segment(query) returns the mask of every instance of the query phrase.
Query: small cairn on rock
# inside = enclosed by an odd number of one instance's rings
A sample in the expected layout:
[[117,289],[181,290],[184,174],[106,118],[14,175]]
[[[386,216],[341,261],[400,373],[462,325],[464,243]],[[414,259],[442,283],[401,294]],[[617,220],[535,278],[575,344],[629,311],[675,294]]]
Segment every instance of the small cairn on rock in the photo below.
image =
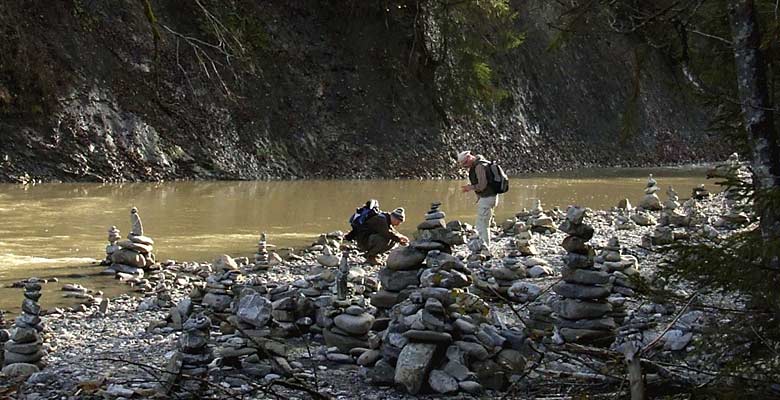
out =
[[[729,211],[714,222],[713,226],[735,229],[750,223],[749,217],[744,211],[744,200],[739,198],[739,189],[736,187],[727,187],[724,191],[725,204]],[[724,179],[727,181],[751,183],[752,179],[751,175],[747,167],[746,163],[740,161],[737,153],[733,153],[725,163],[718,165],[707,173],[708,178],[713,177]]]
[[587,210],[572,205],[567,211],[565,220],[559,228],[568,235],[561,244],[568,252],[564,259],[564,266],[562,270],[563,281],[553,286],[553,290],[563,298],[553,303],[553,310],[556,314],[555,319],[555,326],[563,341],[567,342],[609,345],[615,337],[616,321],[606,316],[612,311],[612,307],[606,299],[612,291],[609,274],[594,268],[595,252],[592,246],[587,243],[594,236],[594,228],[583,221]]
[[541,204],[541,200],[535,199],[534,206],[531,210],[531,214],[528,220],[531,226],[530,230],[537,233],[554,233],[556,230],[553,219],[544,212]]
[[254,271],[265,271],[276,265],[280,265],[282,261],[281,258],[277,253],[268,251],[269,248],[273,249],[276,246],[267,244],[267,236],[264,231],[260,236],[258,243],[258,249],[255,255]]
[[117,226],[111,226],[108,231],[108,241],[109,243],[106,247],[106,256],[105,260],[100,265],[111,265],[112,261],[111,255],[120,249],[119,245],[116,243],[121,239],[120,230],[115,227]]
[[369,335],[376,318],[367,311],[364,297],[350,298],[348,283],[350,266],[349,261],[349,253],[345,251],[344,255],[341,259],[335,283],[336,297],[331,303],[331,305],[323,310],[321,319],[324,338],[327,346],[335,347],[334,351],[330,351],[327,356],[331,361],[350,363],[353,359],[347,354],[354,354],[358,357],[370,347],[375,349],[378,345],[378,339],[373,333]]
[[[238,277],[241,273],[235,260],[231,257],[227,255],[223,255],[216,259],[213,265],[214,273],[206,278],[205,294],[202,297],[201,304],[216,313],[222,313],[228,310],[233,299],[232,287],[236,282]],[[193,299],[200,297],[196,295]]]
[[431,250],[440,250],[451,254],[451,246],[457,245],[466,243],[462,231],[449,229],[445,221],[445,212],[440,210],[441,202],[433,202],[428,212],[425,214],[424,221],[417,226],[417,231],[415,236],[416,240],[409,245],[424,252]]
[[661,190],[657,185],[657,181],[653,177],[650,173],[645,190],[645,195],[640,202],[638,206],[646,210],[656,211],[660,211],[662,208],[661,202],[656,193]]
[[664,202],[663,207],[659,221],[659,225],[664,226],[672,225],[677,226],[689,226],[689,220],[686,215],[677,211],[680,207],[679,198],[677,193],[672,186],[668,187],[667,194],[668,199]]
[[113,271],[121,278],[127,279],[144,276],[144,270],[150,270],[156,263],[153,251],[153,247],[154,241],[149,236],[144,236],[144,232],[141,220],[136,207],[133,207],[130,212],[131,222],[131,230],[126,239],[118,241],[117,244],[120,248],[111,254],[111,259],[112,263],[108,270]]
[[617,206],[617,214],[614,221],[615,223],[615,229],[620,230],[632,230],[637,228],[637,224],[631,219],[631,214],[635,210],[628,199],[622,199]]
[[208,373],[208,366],[213,359],[212,351],[209,345],[210,338],[211,320],[203,313],[194,314],[183,324],[183,332],[179,338],[178,343],[178,352],[173,356],[169,362],[168,371],[175,376],[180,374],[185,376],[185,378],[180,384],[184,392],[190,396],[198,392],[202,382],[198,380],[187,380],[186,377],[203,377]]
[[599,263],[604,271],[609,273],[620,272],[626,275],[634,275],[640,273],[637,269],[638,261],[633,255],[621,255],[621,246],[618,238],[615,236],[609,239],[608,243],[603,250],[595,260],[595,261]]
[[524,256],[534,256],[538,254],[538,251],[532,241],[533,240],[531,232],[529,226],[525,223],[519,222],[515,224],[516,238],[515,236],[515,245],[520,254]]
[[8,376],[28,376],[38,371],[44,364],[42,360],[45,353],[42,347],[42,340],[40,333],[43,329],[40,317],[41,308],[38,303],[41,293],[41,284],[34,278],[30,278],[24,286],[24,299],[22,303],[22,314],[16,318],[14,327],[10,334],[10,338],[4,345],[4,356],[2,373]]
[[505,256],[502,260],[491,261],[485,264],[478,270],[477,279],[474,283],[474,292],[484,298],[507,298],[510,287],[517,281],[527,277],[527,273],[526,268],[522,261],[522,255],[517,248],[515,241],[510,239],[507,243],[505,250]]

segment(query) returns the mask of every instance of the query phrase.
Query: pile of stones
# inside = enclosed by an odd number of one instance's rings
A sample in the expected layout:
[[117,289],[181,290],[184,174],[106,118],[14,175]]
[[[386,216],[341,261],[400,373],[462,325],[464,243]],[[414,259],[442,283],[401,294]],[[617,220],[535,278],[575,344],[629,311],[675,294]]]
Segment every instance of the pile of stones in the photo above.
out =
[[433,202],[424,217],[424,221],[417,226],[417,231],[415,235],[416,240],[409,244],[412,247],[422,251],[435,250],[441,250],[451,254],[451,246],[465,244],[465,238],[462,231],[449,228],[445,221],[445,212],[440,210],[441,202]]
[[195,287],[190,295],[193,302],[200,303],[205,307],[214,312],[219,313],[224,313],[230,308],[234,295],[232,288],[237,281],[239,276],[242,274],[233,258],[227,255],[223,255],[216,259],[213,265],[214,273],[206,278],[206,283],[205,288],[200,286]]
[[41,285],[32,277],[24,286],[24,299],[22,303],[22,314],[17,317],[9,338],[4,345],[3,373],[7,376],[27,376],[39,371],[44,365],[43,358],[45,353],[42,347],[42,340],[40,333],[43,329],[40,317],[41,308],[38,303],[40,296]]
[[[0,309],[0,350],[2,350],[5,342],[9,340],[10,337],[9,326],[7,322],[4,317],[4,311]],[[3,364],[3,351],[0,351],[0,366],[4,365]]]
[[111,256],[120,249],[119,245],[116,243],[121,239],[120,230],[115,227],[117,226],[111,226],[108,230],[108,237],[107,239],[109,243],[106,247],[106,257],[101,263],[101,265],[109,265],[113,262]]
[[[333,361],[348,362],[352,361],[351,355],[359,356],[368,349],[377,349],[379,341],[375,333],[370,332],[375,321],[375,317],[368,312],[363,298],[347,300],[335,300],[332,305],[323,312],[323,333],[326,345],[330,347],[336,347],[338,351],[331,351],[327,357]],[[343,354],[341,356],[335,355],[339,353]]]
[[532,235],[530,231],[530,227],[526,224],[522,222],[517,222],[514,227],[516,232],[515,239],[515,245],[520,254],[524,256],[534,256],[538,254],[538,252],[535,246],[532,241]]
[[255,271],[265,271],[276,265],[281,264],[282,260],[278,254],[274,252],[269,252],[269,248],[273,249],[275,245],[269,245],[267,242],[267,236],[264,231],[260,236],[258,243],[258,249],[255,255],[254,265],[252,266]]
[[617,210],[617,214],[614,219],[615,229],[618,230],[632,230],[637,228],[637,224],[631,219],[631,214],[635,210],[628,199],[622,199],[618,204],[616,208]]
[[531,226],[530,230],[537,233],[554,233],[556,230],[553,218],[545,214],[541,204],[541,200],[536,199],[527,221]]
[[612,306],[606,299],[612,291],[609,274],[594,268],[595,251],[591,245],[587,243],[595,234],[592,226],[584,222],[586,210],[573,206],[567,210],[566,218],[559,228],[568,235],[561,244],[567,250],[562,271],[563,282],[554,285],[553,289],[561,298],[553,302],[554,322],[561,339],[566,342],[608,345],[614,340],[616,325],[614,319],[607,316],[612,310]]
[[136,207],[131,208],[131,230],[126,240],[121,240],[116,243],[120,248],[113,252],[111,256],[112,263],[106,271],[116,273],[119,278],[128,279],[135,277],[143,276],[145,270],[151,270],[156,263],[153,251],[153,247],[154,241],[149,237],[144,235],[142,223]]
[[389,254],[385,266],[379,270],[378,275],[380,283],[380,290],[371,295],[371,304],[381,310],[386,310],[391,308],[396,304],[406,299],[411,292],[419,286],[420,282],[419,273],[423,267],[422,263],[425,259],[427,252],[412,246],[396,247]]
[[[736,187],[728,187],[724,192],[725,203],[729,211],[716,220],[713,224],[714,226],[735,229],[750,223],[748,215],[743,211],[744,201],[739,198],[739,189]],[[733,153],[725,163],[717,165],[714,169],[708,172],[708,176],[715,176],[724,178],[729,180],[740,181],[748,183],[752,182],[752,178],[746,163],[740,161],[737,153]]]
[[672,225],[677,226],[687,226],[690,224],[690,220],[686,215],[679,212],[677,208],[680,208],[679,197],[677,193],[671,185],[666,192],[668,199],[664,202],[659,221],[659,225],[664,226]]
[[202,312],[191,316],[183,325],[183,331],[178,341],[178,351],[169,361],[168,371],[174,376],[181,374],[185,379],[179,383],[182,393],[189,398],[199,391],[202,382],[198,380],[188,380],[187,377],[202,377],[208,374],[208,367],[213,359],[212,349],[209,345],[210,339],[211,320]]
[[477,278],[474,284],[473,292],[484,298],[508,298],[508,291],[517,281],[527,277],[527,272],[526,267],[523,263],[522,255],[517,248],[514,240],[509,240],[506,246],[506,254],[503,259],[483,264],[481,268],[477,270]]
[[645,195],[640,202],[638,206],[646,210],[656,211],[660,211],[662,208],[661,202],[659,198],[655,193],[661,190],[657,185],[657,181],[653,177],[650,173],[645,190]]
[[390,324],[381,334],[383,340],[380,348],[381,358],[367,374],[371,383],[381,385],[394,385],[411,394],[429,391],[442,394],[463,391],[474,394],[482,392],[485,387],[497,390],[506,389],[510,376],[521,374],[527,364],[525,336],[521,332],[500,329],[489,316],[489,306],[478,297],[459,289],[450,289],[434,286],[415,290],[408,299],[392,308]]

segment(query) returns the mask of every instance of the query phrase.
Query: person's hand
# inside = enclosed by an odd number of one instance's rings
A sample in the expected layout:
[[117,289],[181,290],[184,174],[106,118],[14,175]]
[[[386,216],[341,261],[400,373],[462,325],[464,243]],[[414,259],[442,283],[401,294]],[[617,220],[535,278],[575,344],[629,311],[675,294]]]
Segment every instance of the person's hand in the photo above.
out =
[[462,192],[468,192],[472,190],[472,189],[471,185],[463,185],[461,188]]
[[407,245],[409,242],[409,238],[407,236],[403,236],[403,234],[400,238],[399,243],[402,245]]

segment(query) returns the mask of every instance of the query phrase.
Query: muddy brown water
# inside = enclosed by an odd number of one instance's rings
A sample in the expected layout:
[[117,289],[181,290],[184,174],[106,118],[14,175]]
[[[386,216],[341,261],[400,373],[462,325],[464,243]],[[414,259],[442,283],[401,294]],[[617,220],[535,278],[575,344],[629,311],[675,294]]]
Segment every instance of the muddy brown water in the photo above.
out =
[[[155,250],[158,260],[210,261],[224,252],[233,256],[253,256],[260,232],[267,232],[270,243],[282,247],[303,247],[309,245],[322,233],[337,230],[348,230],[347,217],[370,197],[378,199],[383,209],[406,207],[407,221],[400,230],[410,235],[432,201],[440,201],[449,221],[456,218],[473,224],[475,203],[473,195],[460,192],[461,180],[368,180],[363,181],[209,182],[137,183],[129,184],[47,184],[31,186],[0,185],[0,309],[17,312],[22,299],[21,289],[7,288],[12,282],[32,276],[43,278],[57,277],[60,282],[46,284],[41,302],[44,307],[70,305],[74,300],[62,298],[61,284],[75,282],[113,296],[126,291],[126,286],[108,277],[96,275],[103,269],[96,264],[104,255],[108,227],[115,225],[126,235],[130,227],[129,210],[133,205],[139,208],[146,234],[155,239]],[[648,173],[653,173],[664,191],[668,185],[674,186],[682,198],[687,198],[693,187],[705,183],[710,190],[718,189],[705,179],[703,168],[648,169],[582,170],[564,173],[512,177],[510,193],[504,195],[496,211],[497,221],[502,221],[523,208],[531,208],[534,199],[541,199],[545,208],[577,204],[597,209],[611,208],[622,198],[629,198],[635,205],[642,196]]]

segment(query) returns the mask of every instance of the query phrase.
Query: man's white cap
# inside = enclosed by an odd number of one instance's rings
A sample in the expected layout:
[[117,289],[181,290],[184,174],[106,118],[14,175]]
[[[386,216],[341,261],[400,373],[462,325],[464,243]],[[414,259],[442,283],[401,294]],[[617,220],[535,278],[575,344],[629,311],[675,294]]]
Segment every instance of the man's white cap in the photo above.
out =
[[457,154],[457,162],[461,165],[463,165],[466,159],[472,153],[469,151],[463,151]]

